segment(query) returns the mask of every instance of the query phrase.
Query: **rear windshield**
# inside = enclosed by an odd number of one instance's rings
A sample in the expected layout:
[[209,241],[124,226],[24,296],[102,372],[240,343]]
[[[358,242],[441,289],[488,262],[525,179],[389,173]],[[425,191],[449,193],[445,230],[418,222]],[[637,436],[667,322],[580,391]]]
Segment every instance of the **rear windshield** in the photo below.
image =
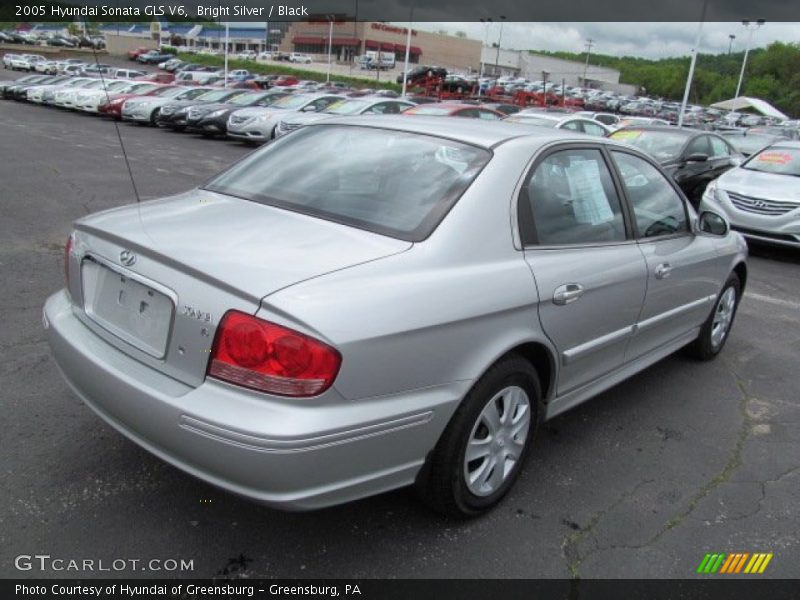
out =
[[417,115],[434,116],[446,116],[451,114],[452,109],[446,107],[428,106],[424,106],[415,108],[412,112],[409,112],[409,114]]
[[508,117],[507,122],[518,123],[554,128],[558,124],[557,120],[529,115],[516,114]]
[[447,212],[469,186],[491,156],[490,152],[476,147],[432,136],[364,127],[333,125],[321,125],[302,129],[252,154],[210,182],[205,189],[337,222],[407,241],[422,241],[433,231]]
[[661,162],[677,159],[687,139],[686,134],[679,132],[637,129],[622,129],[611,134],[609,138],[630,144],[648,153]]

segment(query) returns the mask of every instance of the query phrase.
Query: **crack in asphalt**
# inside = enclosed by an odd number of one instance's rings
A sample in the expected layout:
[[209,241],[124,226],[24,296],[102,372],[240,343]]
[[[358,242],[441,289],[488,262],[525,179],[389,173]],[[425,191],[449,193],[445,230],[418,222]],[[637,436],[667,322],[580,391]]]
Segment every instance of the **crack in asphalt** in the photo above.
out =
[[[663,535],[683,523],[697,507],[701,501],[722,484],[730,479],[731,475],[742,465],[742,453],[746,442],[750,434],[754,420],[747,410],[748,403],[752,400],[742,379],[732,367],[727,365],[742,396],[737,410],[743,419],[733,448],[726,463],[718,473],[702,485],[691,497],[684,508],[670,519],[645,543],[637,545],[628,545],[620,544],[596,547],[581,554],[579,545],[597,526],[605,516],[629,497],[634,495],[640,487],[655,480],[641,481],[629,491],[624,493],[608,507],[593,514],[587,526],[580,530],[566,536],[562,543],[562,553],[567,563],[567,568],[573,579],[580,579],[580,566],[589,556],[603,550],[622,548],[631,549],[641,549],[656,543]],[[762,484],[762,498],[759,502],[759,510],[765,496],[765,480]]]

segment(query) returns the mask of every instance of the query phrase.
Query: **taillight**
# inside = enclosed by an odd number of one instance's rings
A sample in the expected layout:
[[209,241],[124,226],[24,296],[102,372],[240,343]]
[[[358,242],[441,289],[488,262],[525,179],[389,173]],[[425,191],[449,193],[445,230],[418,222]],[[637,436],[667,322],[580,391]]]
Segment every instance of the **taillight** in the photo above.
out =
[[73,246],[73,237],[71,233],[65,245],[64,256],[64,268],[65,278],[67,286],[69,286],[69,268],[70,258]]
[[306,397],[320,394],[331,386],[338,372],[341,362],[340,354],[327,344],[301,333],[238,311],[229,311],[224,316],[218,328],[212,350],[207,375],[241,386],[283,396]]

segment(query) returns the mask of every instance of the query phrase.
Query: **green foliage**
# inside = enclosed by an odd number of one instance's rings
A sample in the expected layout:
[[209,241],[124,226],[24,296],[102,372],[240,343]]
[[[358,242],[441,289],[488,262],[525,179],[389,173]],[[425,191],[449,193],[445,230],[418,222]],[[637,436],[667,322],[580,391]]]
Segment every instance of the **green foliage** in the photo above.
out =
[[[788,115],[800,115],[800,44],[775,42],[764,49],[754,49],[749,54],[741,95],[756,97],[766,100]],[[682,99],[690,61],[689,57],[677,57],[654,60],[628,56],[620,57],[599,54],[590,56],[590,64],[612,68],[620,71],[620,82],[644,87],[649,95],[676,100]],[[743,52],[716,55],[699,53],[690,98],[691,102],[706,105],[734,97],[743,59]],[[585,53],[530,51],[534,53],[581,62],[585,61]]]
[[[326,81],[326,73],[307,70],[290,66],[284,66],[273,62],[267,63],[233,58],[229,56],[228,65],[229,70],[240,69],[245,69],[254,74],[265,74],[292,75],[298,78],[322,82]],[[381,73],[379,82],[374,76],[370,78],[341,76],[332,74],[330,80],[342,82],[355,87],[367,87],[393,90],[398,92],[402,90],[401,85],[397,84],[385,73]],[[221,56],[203,54],[179,53],[176,57],[187,62],[223,68],[225,59]]]

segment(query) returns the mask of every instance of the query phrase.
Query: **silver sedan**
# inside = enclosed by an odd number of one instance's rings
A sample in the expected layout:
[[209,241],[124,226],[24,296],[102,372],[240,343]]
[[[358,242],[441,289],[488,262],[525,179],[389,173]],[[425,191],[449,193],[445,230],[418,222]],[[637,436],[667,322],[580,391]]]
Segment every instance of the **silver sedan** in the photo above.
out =
[[786,140],[777,142],[757,152],[741,165],[728,171],[708,185],[701,201],[700,210],[712,210],[726,217],[733,228],[748,238],[771,244],[800,248],[800,142]]
[[310,125],[251,154],[198,189],[175,196],[92,215],[77,221],[66,245],[66,288],[47,299],[43,316],[53,354],[71,389],[105,421],[152,453],[213,485],[276,507],[301,510],[322,507],[413,484],[433,507],[449,515],[475,516],[499,502],[517,479],[538,424],[590,398],[685,346],[699,359],[714,359],[726,342],[747,279],[746,244],[718,214],[696,214],[672,180],[646,154],[613,141],[557,130],[469,120],[372,116],[333,119]]

